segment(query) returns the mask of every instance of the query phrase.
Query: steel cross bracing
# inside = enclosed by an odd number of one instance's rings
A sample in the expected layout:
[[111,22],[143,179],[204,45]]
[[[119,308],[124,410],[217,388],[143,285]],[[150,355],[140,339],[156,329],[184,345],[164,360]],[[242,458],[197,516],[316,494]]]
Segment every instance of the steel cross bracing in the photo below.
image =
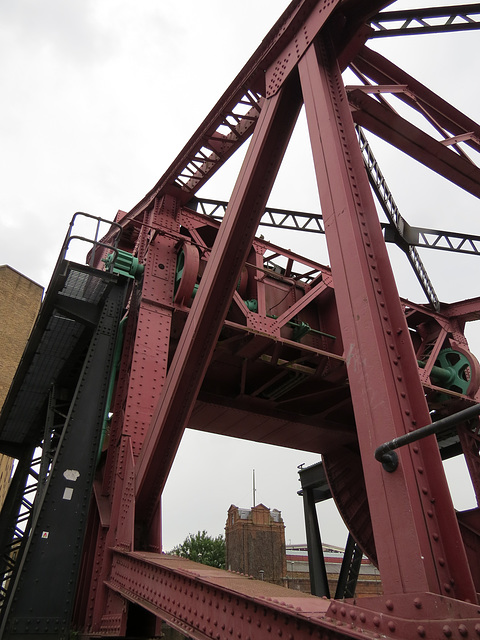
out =
[[[314,20],[307,26],[302,23],[304,16],[317,3],[304,1],[294,8],[293,3],[264,39],[261,45],[208,115],[192,138],[187,144],[162,178],[148,194],[130,211],[123,224],[136,217],[154,200],[155,196],[171,186],[180,187],[182,202],[186,202],[222,165],[251,135],[258,117],[262,99],[265,94],[264,81],[264,71],[276,61],[276,57],[282,50],[283,42],[289,38],[297,38],[302,28],[305,29],[305,42],[299,45],[297,40],[295,55],[297,59],[314,36],[318,27]],[[360,28],[367,15],[369,23],[380,19],[382,15],[375,11],[376,7],[388,6],[389,2],[368,2],[359,16],[352,8],[350,20],[346,10],[347,29],[353,31]],[[468,20],[456,25],[457,30],[472,28],[472,24],[478,28],[478,23]],[[471,13],[477,15],[480,4],[462,5],[462,11],[471,6]],[[363,35],[365,39],[381,32],[377,31]],[[355,2],[350,1],[343,4],[354,6]],[[278,72],[273,65],[273,74]]]
[[374,30],[371,38],[387,37],[397,35],[409,35],[429,33],[441,33],[476,29],[480,29],[480,3],[472,4],[454,5],[439,7],[393,11],[383,11],[369,22]]
[[[459,232],[425,228],[411,225],[398,213],[401,224],[397,226],[387,223],[381,223],[385,236],[385,241],[423,248],[428,248],[470,255],[480,255],[480,235],[476,235]],[[318,213],[289,210],[267,206],[260,221],[260,226],[279,228],[289,230],[324,234],[323,216]],[[226,201],[197,197],[187,204],[203,214],[210,216],[218,221],[222,220],[228,205]]]
[[[124,251],[136,256],[144,270],[128,287],[112,282],[112,302],[92,337],[72,405],[66,464],[73,466],[76,452],[86,476],[81,500],[91,497],[89,513],[69,524],[57,509],[65,480],[59,465],[53,471],[4,622],[6,637],[63,637],[73,604],[72,629],[88,635],[158,635],[160,619],[194,638],[269,638],[272,634],[297,640],[314,635],[326,638],[462,638],[480,635],[477,593],[480,589],[478,566],[480,527],[478,511],[455,514],[440,458],[462,447],[475,487],[479,491],[478,422],[465,423],[438,442],[431,438],[401,449],[397,471],[389,474],[374,458],[375,449],[381,444],[480,401],[480,365],[468,349],[464,324],[480,317],[480,299],[432,308],[399,299],[355,125],[370,131],[475,196],[480,197],[480,171],[469,155],[480,151],[480,126],[364,44],[380,11],[391,3],[374,0],[302,0],[292,3],[159,182],[129,213],[121,212],[92,259],[89,277],[104,273],[102,261],[112,243],[116,259]],[[301,603],[287,590],[161,555],[161,495],[185,427],[321,453],[332,493],[356,543],[379,565],[385,595],[362,601],[307,598]],[[305,108],[322,214],[303,225],[325,231],[331,263],[329,267],[255,237],[301,108]],[[252,137],[222,223],[189,208],[195,194],[248,137]],[[47,603],[50,557],[42,545],[44,531],[54,538],[63,526],[84,542],[81,563],[78,545],[62,544],[62,572],[54,572],[60,605]],[[398,114],[389,102],[391,94],[425,117],[436,138]],[[98,431],[113,381],[115,386],[111,397],[108,436],[100,439]],[[124,317],[123,345],[117,369],[113,355],[120,317]],[[341,73],[350,66],[360,85],[345,87]],[[398,235],[401,217],[391,211]],[[39,584],[45,585],[40,599],[33,596]],[[89,314],[81,319],[89,326],[95,319]],[[88,426],[89,445],[82,435]]]
[[2,509],[2,523],[0,529],[0,548],[3,552],[0,567],[0,613],[4,609],[13,586],[18,568],[18,561],[21,557],[30,535],[34,518],[38,513],[39,507],[51,467],[64,426],[66,415],[72,399],[65,398],[65,393],[61,394],[54,385],[49,394],[47,412],[47,418],[43,438],[34,449],[30,445],[19,460],[19,468],[15,475],[12,489],[8,492],[6,502]]
[[[401,240],[404,240],[406,224],[398,209],[392,194],[388,186],[377,161],[361,127],[357,127],[357,133],[364,162],[372,189],[377,197],[383,210],[391,224],[394,230],[394,235],[399,236]],[[397,243],[405,252],[424,291],[433,308],[438,311],[440,308],[440,303],[421,259],[415,247],[401,241]]]

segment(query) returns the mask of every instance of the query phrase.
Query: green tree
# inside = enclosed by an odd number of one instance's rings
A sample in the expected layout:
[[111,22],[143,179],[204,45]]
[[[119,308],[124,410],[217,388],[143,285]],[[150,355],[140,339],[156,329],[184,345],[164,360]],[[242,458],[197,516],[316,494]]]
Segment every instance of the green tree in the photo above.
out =
[[219,568],[225,568],[226,555],[225,548],[225,539],[221,534],[216,537],[209,536],[205,530],[201,532],[199,531],[195,534],[189,534],[182,544],[175,546],[171,553],[207,565]]

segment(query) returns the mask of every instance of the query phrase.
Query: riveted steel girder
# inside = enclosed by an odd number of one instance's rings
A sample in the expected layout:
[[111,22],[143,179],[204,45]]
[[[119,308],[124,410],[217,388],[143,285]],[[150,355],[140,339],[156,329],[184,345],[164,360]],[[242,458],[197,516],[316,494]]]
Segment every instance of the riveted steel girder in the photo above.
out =
[[374,30],[371,38],[387,37],[397,35],[414,35],[432,33],[440,33],[471,30],[480,28],[480,4],[476,3],[446,6],[382,12],[373,18],[370,23]]
[[[179,557],[138,552],[130,553],[114,551],[112,571],[107,583],[110,590],[127,601],[137,604],[154,614],[185,635],[196,640],[219,640],[236,636],[240,640],[253,640],[257,638],[284,637],[290,640],[300,640],[318,637],[327,640],[365,639],[377,637],[410,639],[428,637],[427,629],[432,638],[450,637],[454,638],[475,637],[479,629],[476,606],[429,594],[400,595],[388,598],[370,598],[347,602],[315,597],[261,581],[254,580],[250,577],[205,566]],[[109,622],[114,623],[114,618],[105,621],[104,633],[109,634]]]
[[155,556],[151,554],[138,552],[129,554],[116,552],[113,559],[111,575],[108,580],[109,588],[131,602],[139,603],[145,608],[166,621],[182,633],[197,640],[202,640],[232,637],[251,639],[267,637],[271,635],[301,640],[317,636],[330,639],[359,638],[371,637],[359,629],[342,629],[343,625],[326,618],[330,601],[301,593],[231,572],[226,572],[173,556]]
[[[331,54],[332,43],[327,34],[315,47],[311,47],[300,62],[299,67],[316,172],[336,290],[337,307],[342,323],[342,330],[366,485],[381,573],[385,576],[386,593],[413,592],[422,584],[422,590],[451,594],[453,574],[458,597],[476,599],[465,555],[456,553],[462,544],[436,444],[430,440],[423,441],[421,448],[404,456],[396,481],[392,482],[382,469],[371,464],[372,444],[388,432],[397,435],[430,421],[428,409],[416,370],[417,366],[411,343],[404,340],[407,330],[373,202],[337,62]],[[442,531],[439,543],[445,545],[440,556],[437,546],[438,531]],[[431,501],[432,490],[435,495],[435,507]],[[383,371],[382,380],[378,379],[378,370]]]

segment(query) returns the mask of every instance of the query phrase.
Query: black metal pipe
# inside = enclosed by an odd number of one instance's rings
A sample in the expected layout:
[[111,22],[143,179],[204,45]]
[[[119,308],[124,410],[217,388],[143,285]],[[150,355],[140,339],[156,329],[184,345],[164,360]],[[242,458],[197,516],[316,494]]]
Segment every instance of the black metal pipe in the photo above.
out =
[[375,451],[375,459],[381,463],[386,471],[392,472],[398,467],[398,457],[394,450],[417,441],[431,435],[445,431],[461,422],[471,419],[480,415],[480,404],[475,404],[463,410],[439,420],[435,422],[398,437],[379,446]]

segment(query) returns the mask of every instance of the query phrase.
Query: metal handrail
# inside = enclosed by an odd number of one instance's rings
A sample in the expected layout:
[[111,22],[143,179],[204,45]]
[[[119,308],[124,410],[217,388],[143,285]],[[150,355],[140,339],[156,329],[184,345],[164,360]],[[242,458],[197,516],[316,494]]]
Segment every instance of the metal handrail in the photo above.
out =
[[[117,256],[118,252],[117,246],[122,229],[121,225],[104,218],[83,212],[76,212],[72,217],[59,257],[59,262],[64,260],[71,241],[75,239],[90,243],[93,247],[89,260],[88,265],[93,267],[97,247],[102,247],[114,251]],[[94,239],[76,235],[72,235],[72,231],[76,221],[79,216],[95,220],[97,221]],[[107,224],[111,227],[115,227],[119,230],[113,244],[104,243],[98,239],[101,222]]]
[[426,437],[446,431],[455,426],[461,422],[469,420],[480,415],[480,403],[479,403],[430,424],[398,437],[379,446],[375,451],[375,459],[381,463],[386,471],[391,472],[395,471],[398,466],[398,457],[395,450],[403,446],[410,444]]

